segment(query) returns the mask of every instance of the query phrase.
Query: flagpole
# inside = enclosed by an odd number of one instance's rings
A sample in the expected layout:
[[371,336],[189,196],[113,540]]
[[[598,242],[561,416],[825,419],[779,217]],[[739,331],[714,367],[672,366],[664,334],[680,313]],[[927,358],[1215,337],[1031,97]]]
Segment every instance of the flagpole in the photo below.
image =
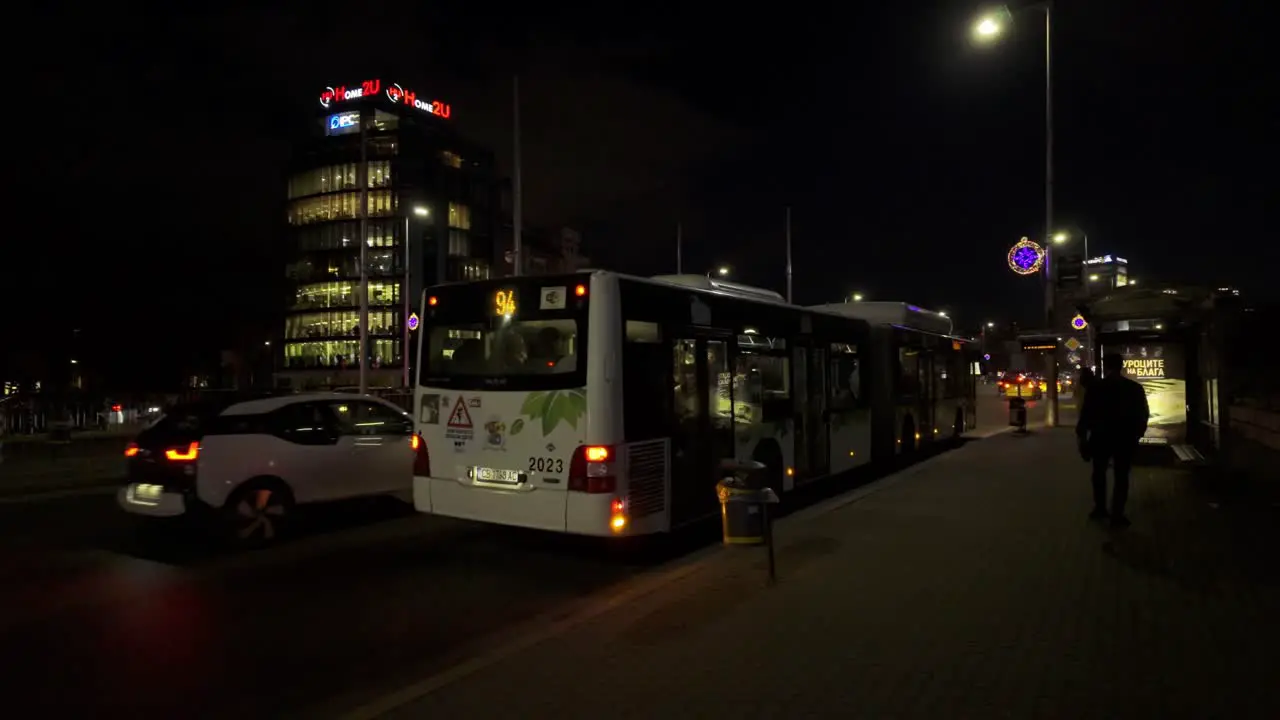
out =
[[792,258],[791,217],[791,208],[788,206],[785,213],[785,231],[786,253],[786,299],[788,304],[792,303],[793,277]]
[[523,273],[522,224],[522,174],[520,128],[520,105],[518,75],[513,77],[513,152],[514,156],[513,201],[513,275],[519,278]]
[[677,275],[682,274],[682,224],[677,222],[676,235],[676,247]]

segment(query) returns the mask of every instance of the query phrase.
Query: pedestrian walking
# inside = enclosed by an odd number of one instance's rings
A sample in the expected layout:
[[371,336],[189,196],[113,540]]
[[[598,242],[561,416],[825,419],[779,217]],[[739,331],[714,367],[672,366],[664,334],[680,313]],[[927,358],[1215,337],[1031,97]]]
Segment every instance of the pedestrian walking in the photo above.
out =
[[[1113,526],[1120,529],[1130,524],[1125,514],[1133,458],[1149,422],[1149,408],[1143,386],[1123,376],[1123,357],[1111,352],[1103,357],[1103,377],[1089,383],[1076,429],[1081,455],[1086,462],[1092,462],[1092,487],[1094,507],[1089,517],[1093,520],[1110,519]],[[1113,465],[1114,481],[1110,513],[1106,504],[1107,475],[1108,465]]]

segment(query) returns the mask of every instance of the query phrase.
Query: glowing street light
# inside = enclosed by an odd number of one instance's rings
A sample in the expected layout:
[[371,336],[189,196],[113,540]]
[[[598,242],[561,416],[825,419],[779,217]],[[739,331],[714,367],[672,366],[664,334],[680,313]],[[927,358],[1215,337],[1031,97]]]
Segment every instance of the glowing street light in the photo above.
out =
[[730,268],[727,266],[721,266],[716,269],[716,274],[722,277],[727,277],[730,273]]
[[864,298],[863,294],[859,293],[852,293],[852,302],[861,302]]
[[974,27],[974,34],[977,39],[984,41],[989,41],[1000,35],[1004,28],[997,14],[993,14],[980,18]]
[[1054,234],[1052,239],[1055,244],[1063,244],[1069,240],[1069,235],[1064,232],[1059,232]]
[[994,322],[987,322],[986,325],[987,328],[993,328],[995,324]]
[[430,215],[429,208],[421,206],[415,206],[413,209],[413,213],[417,216],[422,217],[426,217]]

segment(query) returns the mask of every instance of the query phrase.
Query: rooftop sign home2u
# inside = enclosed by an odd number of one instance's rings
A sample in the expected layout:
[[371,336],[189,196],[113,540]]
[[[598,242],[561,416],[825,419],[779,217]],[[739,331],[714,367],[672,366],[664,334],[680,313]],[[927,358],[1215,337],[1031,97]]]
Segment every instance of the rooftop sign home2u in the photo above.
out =
[[404,89],[401,85],[392,83],[385,85],[378,79],[364,81],[358,86],[348,86],[326,87],[319,97],[320,105],[327,110],[335,104],[368,98],[377,98],[380,93],[393,104],[403,104],[423,112],[449,119],[451,115],[451,106],[438,100],[426,100],[419,98],[415,92]]

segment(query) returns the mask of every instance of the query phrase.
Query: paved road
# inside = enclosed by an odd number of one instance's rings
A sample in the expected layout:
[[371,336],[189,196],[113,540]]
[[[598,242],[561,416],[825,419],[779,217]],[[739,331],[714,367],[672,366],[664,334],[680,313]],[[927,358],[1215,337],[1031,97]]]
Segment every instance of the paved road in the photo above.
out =
[[[420,516],[398,503],[345,506],[312,513],[300,538],[283,546],[241,555],[221,554],[181,536],[140,536],[130,518],[116,510],[110,489],[89,488],[69,494],[0,504],[0,652],[9,685],[28,690],[18,705],[43,715],[128,715],[134,717],[261,717],[341,711],[471,657],[527,625],[545,625],[671,559],[709,545],[717,528],[624,555],[614,546]],[[1006,415],[998,398],[979,402],[979,433],[1004,428]],[[830,486],[812,489],[814,499],[831,494]]]
[[593,544],[419,516],[400,504],[338,508],[312,515],[307,536],[284,546],[237,556],[220,555],[187,540],[142,541],[106,495],[85,495],[46,502],[0,505],[0,652],[9,687],[26,689],[20,706],[42,716],[101,715],[141,717],[280,717],[335,695],[358,701],[473,653],[507,628],[549,612],[570,610],[576,601],[630,576],[655,561],[652,555],[628,561]]

